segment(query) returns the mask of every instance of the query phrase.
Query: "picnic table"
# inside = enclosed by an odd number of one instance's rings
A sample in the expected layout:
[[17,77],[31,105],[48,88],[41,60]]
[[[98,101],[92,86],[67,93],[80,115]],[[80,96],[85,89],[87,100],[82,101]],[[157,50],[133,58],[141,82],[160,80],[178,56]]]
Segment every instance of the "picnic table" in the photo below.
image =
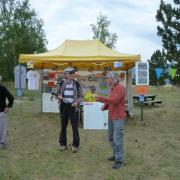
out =
[[[153,105],[157,104],[161,104],[163,102],[160,100],[156,100],[156,96],[158,95],[150,94],[146,94],[148,95],[144,95],[144,100],[143,104],[149,105],[149,104]],[[133,101],[136,102],[140,103],[139,100],[139,95],[133,95]]]

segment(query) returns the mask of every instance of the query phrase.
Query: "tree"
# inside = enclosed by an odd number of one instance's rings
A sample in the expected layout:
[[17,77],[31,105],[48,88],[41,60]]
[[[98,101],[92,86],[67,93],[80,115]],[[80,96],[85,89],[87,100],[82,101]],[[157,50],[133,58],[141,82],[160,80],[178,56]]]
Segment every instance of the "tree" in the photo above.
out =
[[108,19],[108,17],[104,15],[102,15],[101,12],[97,18],[97,22],[95,26],[95,24],[92,24],[90,25],[94,34],[93,39],[98,39],[104,44],[110,48],[115,48],[115,45],[118,39],[118,37],[116,33],[110,33],[108,28],[111,23]]
[[[162,0],[161,1],[160,6],[158,10],[157,11],[156,20],[161,24],[157,27],[158,33],[157,33],[162,39],[162,40],[164,51],[166,58],[174,68],[178,68],[177,69],[178,78],[180,75],[180,0],[174,0],[174,6],[168,3],[167,4]],[[179,81],[180,83],[180,79],[179,77]],[[177,79],[173,80],[176,81]]]
[[13,78],[13,71],[14,67],[18,62],[19,54],[24,53],[28,53],[43,52],[46,50],[46,46],[47,42],[43,28],[43,21],[37,17],[36,11],[30,8],[29,0],[1,0],[0,3],[0,74],[2,74],[5,79],[9,80]]
[[[164,54],[164,51],[161,52],[160,50],[156,50],[151,57],[149,61],[148,59],[149,64],[149,68],[150,84],[153,85],[157,85],[157,82],[162,85],[164,84],[164,81],[167,77],[166,68],[167,70],[167,63],[166,58]],[[163,71],[159,80],[158,82],[155,69],[157,68],[162,68],[163,70]]]

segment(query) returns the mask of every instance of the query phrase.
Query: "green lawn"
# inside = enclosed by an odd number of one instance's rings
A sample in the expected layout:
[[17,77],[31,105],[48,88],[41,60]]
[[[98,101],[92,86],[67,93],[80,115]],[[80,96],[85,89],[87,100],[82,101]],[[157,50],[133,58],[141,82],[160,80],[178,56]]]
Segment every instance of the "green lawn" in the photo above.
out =
[[[15,103],[13,108],[9,114],[9,144],[8,148],[4,150],[0,150],[0,180],[16,179],[19,180],[50,180],[101,180],[175,180],[180,180],[180,89],[171,90],[171,88],[164,88],[160,90],[156,88],[151,88],[151,93],[158,95],[158,99],[162,99],[163,103],[157,107],[145,107],[144,112],[144,123],[140,123],[140,107],[136,105],[134,118],[126,120],[125,137],[125,160],[126,166],[119,170],[111,170],[112,162],[107,162],[106,157],[110,154],[111,150],[107,140],[107,131],[103,130],[86,130],[80,129],[81,145],[78,154],[72,154],[70,148],[65,152],[58,151],[59,126],[59,118],[58,114],[44,114],[40,113],[40,92],[33,92],[25,91],[22,103],[23,114],[20,116],[19,104]],[[70,125],[68,128],[68,139],[70,144],[72,135]]]

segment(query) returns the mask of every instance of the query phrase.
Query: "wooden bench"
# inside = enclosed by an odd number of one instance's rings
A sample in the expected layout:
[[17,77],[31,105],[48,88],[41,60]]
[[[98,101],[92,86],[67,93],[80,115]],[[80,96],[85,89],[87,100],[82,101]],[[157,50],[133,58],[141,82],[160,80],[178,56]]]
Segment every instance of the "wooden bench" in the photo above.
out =
[[[143,102],[143,104],[148,105],[152,105],[152,106],[156,104],[161,104],[163,102],[160,100],[151,100]],[[134,104],[135,103],[139,104],[142,103],[136,100],[133,100]]]
[[163,102],[160,100],[150,100],[152,101],[148,101],[142,102],[147,105],[151,104],[152,105],[157,104],[161,104]]

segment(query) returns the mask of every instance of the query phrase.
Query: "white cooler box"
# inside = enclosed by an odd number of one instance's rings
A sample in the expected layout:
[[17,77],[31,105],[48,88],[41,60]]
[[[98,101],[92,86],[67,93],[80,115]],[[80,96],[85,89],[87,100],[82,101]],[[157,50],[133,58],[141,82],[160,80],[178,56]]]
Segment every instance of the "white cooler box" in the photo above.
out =
[[107,129],[108,127],[108,111],[101,111],[101,106],[104,104],[97,102],[84,102],[84,129]]

